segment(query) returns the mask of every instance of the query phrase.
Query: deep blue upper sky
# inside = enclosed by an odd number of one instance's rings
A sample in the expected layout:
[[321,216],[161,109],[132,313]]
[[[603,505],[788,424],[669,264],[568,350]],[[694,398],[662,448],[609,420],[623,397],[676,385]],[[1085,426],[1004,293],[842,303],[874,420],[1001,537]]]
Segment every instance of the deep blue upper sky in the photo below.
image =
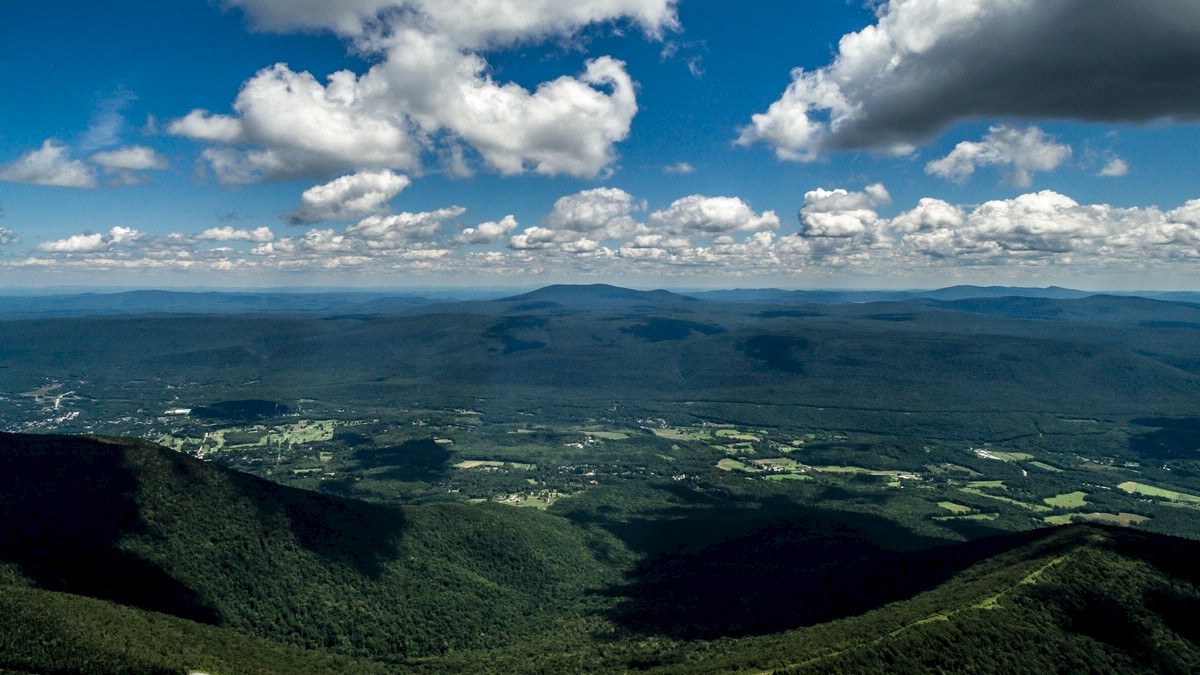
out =
[[603,280],[642,286],[932,286],[959,283],[1063,284],[1093,288],[1200,288],[1200,194],[1196,178],[1200,139],[1200,4],[1163,0],[894,0],[882,3],[764,0],[749,10],[715,0],[329,0],[170,0],[100,3],[79,1],[5,4],[0,18],[0,279],[10,285],[228,286],[534,284],[551,281]]

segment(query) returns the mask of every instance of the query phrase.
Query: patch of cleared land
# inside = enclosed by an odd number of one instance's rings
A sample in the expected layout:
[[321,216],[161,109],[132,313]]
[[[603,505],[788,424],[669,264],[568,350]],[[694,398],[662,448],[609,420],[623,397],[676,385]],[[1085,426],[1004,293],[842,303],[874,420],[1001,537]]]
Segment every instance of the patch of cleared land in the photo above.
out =
[[972,450],[979,458],[1010,462],[1032,460],[1034,456],[1027,453],[1011,452],[977,448],[972,448]]
[[671,440],[707,440],[712,437],[707,431],[685,428],[667,427],[669,428],[651,428],[650,430],[657,436]]
[[729,454],[739,455],[742,454],[757,454],[752,442],[736,442],[719,446],[714,446]]
[[496,469],[509,468],[519,470],[532,470],[536,468],[535,464],[499,461],[483,460],[465,460],[453,465],[457,468],[462,469]]
[[938,502],[938,506],[956,515],[961,515],[970,513],[976,509],[970,507],[952,502],[946,501]]
[[987,481],[976,481],[968,482],[967,486],[971,488],[977,488],[1008,489],[1004,480],[989,480]]
[[875,476],[885,476],[893,478],[897,478],[901,475],[911,475],[910,472],[887,470],[873,470],[861,467],[853,466],[815,466],[811,468],[818,472],[838,474],[867,474]]
[[1076,491],[1042,499],[1046,504],[1052,507],[1066,509],[1084,508],[1087,504],[1086,497],[1087,493]]
[[811,470],[822,473],[852,475],[868,475],[889,478],[888,487],[900,487],[902,479],[920,480],[920,475],[912,472],[889,470],[873,470],[855,466],[812,466]]
[[199,456],[218,451],[240,448],[260,447],[283,448],[308,443],[324,442],[331,439],[339,422],[331,420],[301,420],[294,423],[271,426],[259,425],[209,430],[200,438],[162,435],[151,440],[180,452],[193,451]]
[[1052,510],[1050,507],[1037,504],[1032,504],[1014,499],[997,495],[987,493],[975,488],[969,487],[965,487],[960,490],[965,493],[1007,503],[1037,512],[1048,512]]
[[809,468],[789,458],[772,458],[770,459],[764,459],[752,460],[752,463],[760,467],[768,470],[787,471],[804,471]]
[[938,475],[951,472],[967,474],[969,476],[981,476],[982,474],[970,468],[950,463],[945,463],[938,465],[928,465],[927,467],[931,473]]
[[1046,471],[1053,472],[1062,472],[1063,469],[1043,462],[1037,461],[1032,461],[1028,463],[1035,467]]
[[714,434],[716,437],[740,441],[749,441],[756,442],[761,440],[759,436],[739,431],[736,429],[723,428],[715,431]]
[[508,494],[497,497],[492,500],[499,503],[512,506],[533,508],[544,510],[551,506],[560,499],[571,496],[554,490],[542,490],[537,492],[527,493]]
[[1100,522],[1128,526],[1142,524],[1150,519],[1145,516],[1123,512],[1118,514],[1095,512],[1097,513],[1081,513],[1050,516],[1044,518],[1045,522],[1052,525],[1064,525],[1079,521]]
[[773,473],[773,474],[765,476],[765,479],[774,481],[795,480],[814,480],[811,476],[803,474],[791,473]]
[[729,458],[721,459],[717,464],[717,468],[726,471],[742,471],[752,473],[762,472],[763,470],[759,468],[750,466],[737,460]]
[[629,438],[628,434],[622,432],[606,431],[586,431],[582,432],[589,436],[605,440],[625,440]]
[[1120,483],[1117,487],[1126,492],[1133,494],[1138,494],[1166,499],[1172,501],[1200,504],[1200,497],[1186,493],[1137,482],[1131,481]]

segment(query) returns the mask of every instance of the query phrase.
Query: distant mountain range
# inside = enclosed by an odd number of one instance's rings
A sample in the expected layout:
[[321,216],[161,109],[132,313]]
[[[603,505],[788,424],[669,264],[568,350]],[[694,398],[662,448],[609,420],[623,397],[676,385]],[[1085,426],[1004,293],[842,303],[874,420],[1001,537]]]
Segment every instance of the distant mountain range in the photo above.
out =
[[[142,314],[302,314],[335,315],[394,314],[424,307],[449,307],[461,301],[478,304],[481,297],[494,298],[492,308],[501,307],[509,312],[515,308],[542,309],[551,308],[596,309],[622,307],[682,306],[700,300],[725,303],[797,305],[830,305],[893,302],[918,299],[949,301],[1014,297],[1052,299],[1078,299],[1102,294],[1059,287],[1036,288],[962,285],[932,290],[787,290],[772,288],[677,292],[665,290],[640,291],[606,284],[574,285],[559,284],[504,298],[498,291],[463,291],[458,297],[444,293],[433,296],[386,291],[252,292],[140,290],[105,293],[81,293],[0,295],[0,318]],[[1142,297],[1177,302],[1200,303],[1200,292],[1146,292],[1142,293],[1114,293],[1109,295]]]
[[959,285],[935,290],[902,290],[896,291],[874,290],[809,290],[753,289],[721,290],[692,293],[693,297],[726,302],[772,302],[792,304],[840,304],[874,302],[890,302],[915,299],[952,300],[976,298],[1027,297],[1063,299],[1074,299],[1086,297],[1094,293],[1058,287],[1036,288],[996,286],[985,287],[966,285]]

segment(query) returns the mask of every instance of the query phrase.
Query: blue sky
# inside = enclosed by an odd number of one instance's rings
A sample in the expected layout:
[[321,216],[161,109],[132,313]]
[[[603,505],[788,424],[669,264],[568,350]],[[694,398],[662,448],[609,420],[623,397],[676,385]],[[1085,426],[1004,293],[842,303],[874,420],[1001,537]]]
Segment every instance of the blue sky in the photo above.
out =
[[1200,4],[1165,0],[935,0],[758,2],[752,12],[713,0],[332,0],[320,3],[293,0],[8,3],[0,18],[0,281],[10,286],[431,286],[605,281],[636,286],[932,287],[959,283],[1058,284],[1089,288],[1200,288],[1200,126]]

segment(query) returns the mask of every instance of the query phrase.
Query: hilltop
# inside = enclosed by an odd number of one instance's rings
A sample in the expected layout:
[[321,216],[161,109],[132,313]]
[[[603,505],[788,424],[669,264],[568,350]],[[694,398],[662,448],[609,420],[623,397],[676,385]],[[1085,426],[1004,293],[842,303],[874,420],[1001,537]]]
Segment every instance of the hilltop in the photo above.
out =
[[641,306],[660,306],[681,305],[698,302],[696,298],[661,289],[646,291],[631,289],[605,284],[576,285],[561,284],[547,286],[530,292],[505,298],[495,301],[499,303],[514,303],[520,305],[551,303],[564,306],[596,309],[607,308],[635,308]]

